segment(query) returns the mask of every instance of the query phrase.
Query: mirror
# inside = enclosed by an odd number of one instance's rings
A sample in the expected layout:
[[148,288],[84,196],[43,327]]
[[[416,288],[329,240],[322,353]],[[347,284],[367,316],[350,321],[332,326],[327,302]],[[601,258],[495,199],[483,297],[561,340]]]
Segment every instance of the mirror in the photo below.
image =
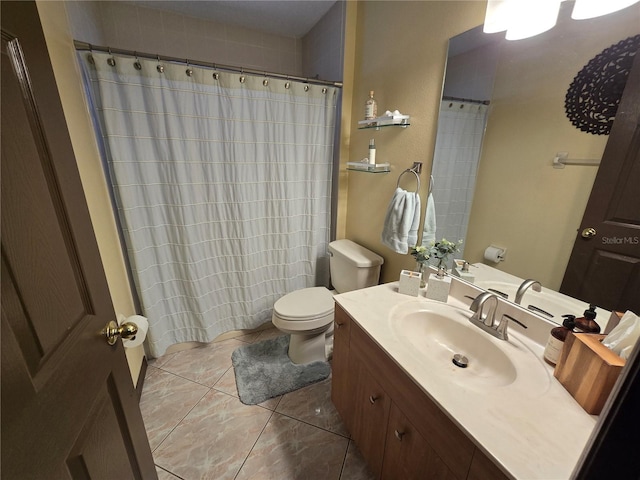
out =
[[[565,95],[574,77],[590,60],[606,48],[640,32],[640,10],[637,5],[609,15],[587,20],[570,19],[573,2],[565,1],[562,6],[556,27],[540,35],[517,41],[504,41],[504,34],[485,35],[480,27],[451,39],[432,174],[437,224],[436,238],[464,239],[464,258],[471,263],[482,262],[521,278],[536,278],[546,287],[558,291],[597,171],[597,166],[574,165],[561,169],[553,168],[553,159],[558,152],[568,152],[568,159],[601,159],[607,139],[607,135],[595,135],[578,130],[566,116],[564,107]],[[443,111],[463,110],[471,111],[486,110],[486,125],[480,114],[479,126],[471,128],[475,137],[484,129],[480,147],[466,143],[463,148],[479,150],[478,161],[463,160],[463,171],[443,176],[453,161],[438,150],[451,150],[452,133],[443,118]],[[484,260],[484,251],[491,244],[507,249],[505,260],[497,264]],[[454,219],[460,224],[450,234],[445,223],[439,224],[440,216]],[[439,197],[445,198],[448,207],[439,205]]]

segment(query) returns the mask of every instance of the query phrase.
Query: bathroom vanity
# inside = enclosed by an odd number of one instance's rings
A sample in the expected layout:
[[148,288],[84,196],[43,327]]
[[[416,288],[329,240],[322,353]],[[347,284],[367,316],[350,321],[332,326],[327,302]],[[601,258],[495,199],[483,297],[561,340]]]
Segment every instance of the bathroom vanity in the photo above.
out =
[[[596,417],[588,415],[553,377],[553,369],[542,361],[543,346],[527,338],[513,327],[506,342],[492,337],[464,320],[465,306],[461,300],[450,298],[451,306],[426,300],[422,290],[419,298],[399,294],[395,282],[336,296],[332,389],[332,400],[376,478],[391,479],[494,479],[513,478],[564,479],[569,477],[596,422]],[[469,369],[460,369],[449,361],[443,362],[440,353],[447,355],[448,341],[472,352]],[[428,333],[412,326],[415,319],[420,323],[430,315],[432,319],[439,318],[447,330],[443,336],[435,330],[432,336],[438,344],[430,344]],[[448,307],[457,326],[451,335],[447,325]],[[523,312],[519,319],[529,324],[539,321]]]

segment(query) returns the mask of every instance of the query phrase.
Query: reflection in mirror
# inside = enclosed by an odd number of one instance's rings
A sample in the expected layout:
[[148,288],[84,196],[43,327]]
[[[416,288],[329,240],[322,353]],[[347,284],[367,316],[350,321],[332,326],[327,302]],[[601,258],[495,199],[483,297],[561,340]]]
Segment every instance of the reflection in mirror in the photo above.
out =
[[[451,40],[443,96],[477,100],[481,103],[443,98],[433,168],[437,238],[464,239],[464,258],[472,263],[483,262],[485,249],[491,244],[508,248],[506,260],[498,264],[486,262],[493,267],[521,278],[534,278],[553,290],[559,289],[598,166],[568,166],[564,169],[553,169],[552,161],[558,152],[568,152],[569,158],[601,159],[608,136],[585,133],[574,127],[566,116],[564,108],[565,94],[574,77],[592,58],[620,40],[640,33],[640,8],[636,5],[604,17],[577,21],[570,18],[573,1],[564,3],[556,27],[538,36],[518,41],[495,40],[498,34],[488,35],[470,31]],[[448,143],[454,136],[444,117],[451,110],[479,110],[489,100],[479,162],[471,159],[463,161],[461,170],[450,174],[452,160],[445,154],[455,149]],[[473,150],[472,140],[466,140],[462,149]]]
[[[435,210],[436,237],[456,241],[465,239],[471,210],[482,143],[501,43],[501,35],[485,35],[480,26],[450,40],[447,65],[438,121],[438,126],[432,171],[431,197]],[[454,258],[464,258],[464,242]],[[426,230],[421,243],[426,246],[429,239]]]

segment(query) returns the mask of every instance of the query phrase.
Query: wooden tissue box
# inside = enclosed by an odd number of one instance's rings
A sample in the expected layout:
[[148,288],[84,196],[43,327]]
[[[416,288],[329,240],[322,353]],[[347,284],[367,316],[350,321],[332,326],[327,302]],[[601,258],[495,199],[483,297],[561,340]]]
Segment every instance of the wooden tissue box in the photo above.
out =
[[606,347],[601,342],[605,335],[589,334],[576,334],[570,333],[567,337],[560,356],[554,371],[554,375],[558,380],[583,408],[587,413],[596,415],[600,413],[616,381],[621,370],[625,364],[625,360],[621,358]]

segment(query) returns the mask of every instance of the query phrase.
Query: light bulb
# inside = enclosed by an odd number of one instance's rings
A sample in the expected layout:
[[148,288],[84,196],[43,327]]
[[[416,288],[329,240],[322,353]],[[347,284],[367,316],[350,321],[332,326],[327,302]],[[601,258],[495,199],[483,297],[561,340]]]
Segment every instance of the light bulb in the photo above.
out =
[[559,12],[561,0],[529,0],[527,1],[519,1],[516,8],[515,3],[510,13],[511,17],[508,26],[505,38],[508,40],[516,40],[535,36],[548,30],[555,26]]
[[625,8],[638,2],[640,0],[576,0],[571,17],[574,19],[585,19],[592,18],[608,14]]
[[494,33],[506,30],[508,27],[508,23],[510,16],[510,12],[514,4],[514,3],[508,0],[488,0],[483,29],[484,33]]

